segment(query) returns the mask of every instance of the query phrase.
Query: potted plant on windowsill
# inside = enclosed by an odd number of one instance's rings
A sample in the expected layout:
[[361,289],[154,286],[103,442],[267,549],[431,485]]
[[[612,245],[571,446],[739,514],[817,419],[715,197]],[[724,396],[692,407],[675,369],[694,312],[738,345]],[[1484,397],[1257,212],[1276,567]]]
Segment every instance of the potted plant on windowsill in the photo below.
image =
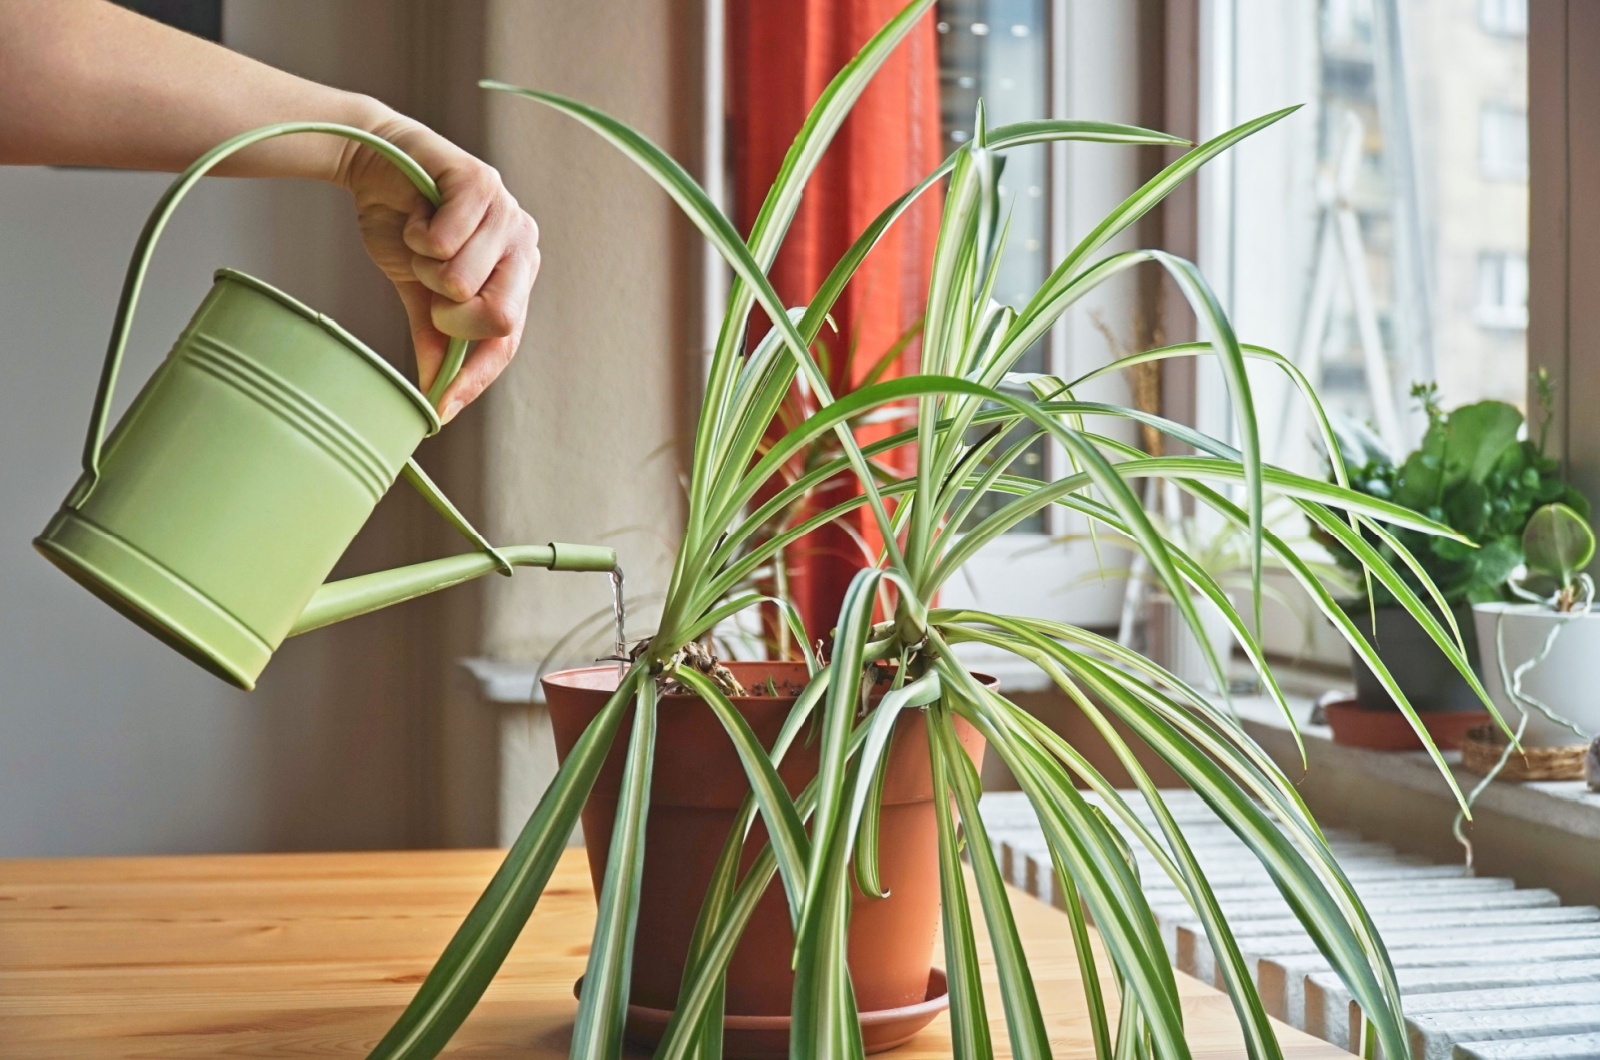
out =
[[1596,778],[1588,762],[1600,741],[1600,706],[1592,692],[1593,661],[1600,650],[1600,622],[1592,609],[1596,585],[1584,569],[1594,559],[1595,537],[1586,519],[1566,504],[1553,502],[1538,509],[1529,520],[1522,541],[1527,564],[1508,579],[1508,588],[1520,601],[1479,603],[1473,606],[1486,686],[1504,718],[1516,719],[1515,731],[1507,733],[1486,724],[1468,731],[1462,745],[1462,764],[1483,777],[1472,789],[1453,826],[1453,834],[1464,849],[1469,868],[1473,860],[1473,845],[1462,825],[1474,802],[1494,780],[1565,781]]
[[[1363,531],[1369,544],[1398,567],[1405,582],[1462,641],[1475,666],[1479,656],[1471,606],[1507,598],[1506,578],[1522,561],[1522,533],[1537,506],[1561,499],[1588,507],[1562,480],[1558,462],[1544,453],[1550,394],[1547,377],[1539,376],[1535,388],[1543,414],[1538,439],[1522,438],[1523,417],[1515,407],[1500,401],[1480,401],[1447,412],[1440,407],[1436,385],[1417,385],[1412,392],[1426,411],[1428,426],[1419,447],[1397,465],[1372,435],[1355,427],[1340,432],[1339,441],[1353,489],[1402,505],[1455,529],[1457,537],[1425,536],[1403,528]],[[1389,587],[1362,575],[1360,561],[1341,543],[1316,526],[1312,532],[1368,592],[1344,604],[1351,618],[1373,644],[1439,746],[1456,747],[1467,730],[1489,721],[1477,687],[1430,647],[1431,638],[1397,601]],[[1355,656],[1352,661],[1355,698],[1326,706],[1336,741],[1380,749],[1418,749],[1417,735],[1371,667]],[[1415,560],[1405,563],[1395,546],[1402,546]]]
[[[859,1002],[875,986],[855,928],[873,903],[903,903],[907,940],[932,937],[931,907],[914,899],[919,885],[938,893],[944,969],[928,983],[947,992],[957,1057],[993,1055],[974,918],[986,921],[1013,1056],[1050,1056],[1042,1008],[977,806],[981,787],[971,757],[978,736],[1009,766],[1036,808],[1062,889],[1086,991],[1082,1003],[1100,1055],[1188,1057],[1178,987],[1148,902],[1110,815],[1132,830],[1191,904],[1210,938],[1252,1056],[1281,1056],[1248,968],[1193,849],[1112,720],[1119,720],[1190,785],[1256,854],[1358,1001],[1387,1056],[1407,1052],[1397,982],[1374,926],[1285,773],[1242,731],[1226,708],[1119,644],[1071,624],[936,606],[935,594],[984,543],[1049,505],[1060,504],[1133,541],[1194,627],[1193,592],[1220,608],[1270,697],[1288,709],[1246,621],[1196,559],[1158,534],[1129,483],[1164,477],[1249,535],[1252,609],[1259,609],[1261,555],[1277,556],[1363,656],[1384,672],[1364,637],[1261,515],[1266,496],[1282,496],[1351,549],[1419,620],[1462,674],[1472,674],[1460,645],[1358,531],[1378,520],[1425,534],[1459,535],[1407,508],[1345,488],[1337,452],[1335,485],[1263,465],[1245,361],[1252,357],[1293,377],[1332,446],[1326,419],[1302,374],[1275,353],[1241,345],[1196,268],[1162,251],[1101,252],[1206,161],[1287,113],[1268,114],[1189,151],[1121,203],[1073,249],[1020,311],[990,298],[1006,224],[995,188],[1003,152],[1023,144],[1062,140],[1171,145],[1164,134],[1085,120],[1043,120],[987,129],[980,109],[970,139],[866,229],[807,306],[784,307],[766,277],[810,172],[874,70],[932,2],[915,0],[827,86],[800,132],[746,242],[682,168],[639,134],[589,106],[547,93],[511,89],[582,122],[642,166],[729,262],[735,277],[706,383],[689,475],[686,527],[656,633],[617,665],[551,677],[552,689],[588,683],[596,704],[572,728],[559,772],[495,877],[374,1056],[434,1056],[472,1009],[519,934],[581,815],[589,830],[599,909],[573,1030],[573,1057],[617,1057],[627,1027],[671,1058],[720,1056],[734,1012],[729,970],[769,890],[781,941],[754,955],[793,989],[774,1025],[792,1058],[861,1056],[878,1015]],[[717,624],[766,598],[738,588],[807,524],[759,541],[752,535],[778,508],[841,471],[856,475],[860,493],[807,523],[865,509],[883,536],[883,554],[855,577],[822,657],[731,670],[700,646]],[[873,383],[835,401],[811,352],[834,301],[873,244],[917,196],[947,180],[918,375]],[[1081,296],[1141,262],[1163,266],[1201,318],[1210,340],[1147,351],[1028,400],[998,388],[1012,366]],[[1151,413],[1073,396],[1094,376],[1175,357],[1215,357],[1228,381],[1239,449]],[[988,644],[1037,666],[1105,735],[1132,775],[1153,826],[1070,745],[960,664],[955,647]],[[664,969],[639,967],[645,888],[675,862],[706,881],[681,891],[687,938],[669,1013],[630,1011],[630,993]],[[656,797],[676,806],[698,786],[739,793],[727,832],[675,847],[656,826]],[[1154,426],[1201,455],[1152,458],[1094,429],[1097,422],[1130,420]],[[759,504],[753,500],[790,455],[831,432],[841,453]],[[775,410],[797,379],[811,388],[821,409],[772,444],[762,443]],[[1072,473],[1046,482],[1017,473],[1018,456],[1046,435],[1072,455]],[[914,427],[862,446],[848,428],[865,410],[904,407]],[[661,742],[689,716],[728,742],[718,754],[670,754]],[[912,472],[884,477],[871,464],[876,454],[914,445]],[[883,892],[893,845],[913,846],[912,878]],[[774,329],[746,355],[741,338],[757,305]],[[958,535],[972,506],[988,492],[1011,498]],[[1101,993],[1098,962],[1113,965],[1118,996]],[[978,901],[969,905],[964,855]],[[1091,917],[1104,945],[1087,944]]]
[[1581,759],[1585,743],[1600,733],[1600,698],[1594,694],[1593,666],[1600,655],[1600,613],[1593,612],[1594,582],[1584,570],[1594,558],[1595,537],[1586,519],[1567,504],[1557,503],[1541,507],[1529,521],[1522,539],[1527,571],[1512,576],[1508,584],[1519,601],[1479,603],[1474,609],[1486,688],[1504,716],[1515,721],[1522,744],[1528,748],[1570,748],[1570,780],[1581,777]]

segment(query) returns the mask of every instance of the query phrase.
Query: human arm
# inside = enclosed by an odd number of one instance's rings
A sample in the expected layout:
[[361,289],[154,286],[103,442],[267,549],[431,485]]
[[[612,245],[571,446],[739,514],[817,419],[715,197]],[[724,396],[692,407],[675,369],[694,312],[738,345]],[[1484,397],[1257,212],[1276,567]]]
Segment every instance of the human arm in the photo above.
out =
[[396,288],[408,315],[422,385],[427,388],[442,361],[449,335],[478,340],[440,406],[446,420],[480,393],[508,363],[520,342],[529,292],[539,265],[536,225],[509,194],[492,168],[430,130],[371,98],[307,81],[99,0],[0,0],[0,165],[81,165],[178,171],[217,143],[256,126],[291,120],[329,121],[364,129],[389,140],[416,159],[438,184],[444,203],[436,212],[398,171],[370,149],[340,138],[313,134],[281,137],[242,151],[217,169],[235,176],[302,177],[330,182],[352,193],[367,250]]

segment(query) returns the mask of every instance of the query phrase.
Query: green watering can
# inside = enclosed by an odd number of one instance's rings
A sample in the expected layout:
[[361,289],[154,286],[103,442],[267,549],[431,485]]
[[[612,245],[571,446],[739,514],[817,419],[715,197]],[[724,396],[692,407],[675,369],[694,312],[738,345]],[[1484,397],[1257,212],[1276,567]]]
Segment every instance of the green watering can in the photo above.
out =
[[[475,531],[411,458],[420,441],[441,429],[434,405],[459,369],[467,343],[452,341],[431,396],[425,396],[386,361],[333,321],[266,283],[233,270],[219,270],[213,287],[160,367],[107,438],[111,399],[135,307],[155,242],[180,199],[206,172],[232,153],[271,137],[300,132],[329,133],[365,143],[389,159],[436,205],[440,199],[434,182],[412,158],[379,137],[342,125],[304,122],[269,126],[235,137],[198,159],[162,196],[139,238],[125,281],[86,441],[82,476],[34,544],[44,556],[81,584],[187,657],[235,685],[250,690],[282,639],[487,574],[526,565],[571,571],[613,571],[617,560],[610,548],[562,544],[494,548]],[[396,477],[403,476],[476,547],[477,551],[325,584],[327,575]]]

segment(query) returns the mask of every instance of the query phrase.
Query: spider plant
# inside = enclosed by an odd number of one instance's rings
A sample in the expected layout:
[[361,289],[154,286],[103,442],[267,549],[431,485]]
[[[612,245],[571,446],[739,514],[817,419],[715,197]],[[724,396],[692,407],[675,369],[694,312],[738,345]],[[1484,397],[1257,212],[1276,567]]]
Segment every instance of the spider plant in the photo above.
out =
[[[980,547],[1047,505],[1063,505],[1133,543],[1194,628],[1196,594],[1222,610],[1269,697],[1284,700],[1246,621],[1200,562],[1157,530],[1135,494],[1143,479],[1166,479],[1248,537],[1252,607],[1260,610],[1263,555],[1279,560],[1389,686],[1420,734],[1425,732],[1365,640],[1294,551],[1261,518],[1266,496],[1285,498],[1347,547],[1402,602],[1476,688],[1459,636],[1367,540],[1373,536],[1416,569],[1388,525],[1449,537],[1452,531],[1405,508],[1347,489],[1329,427],[1305,377],[1275,352],[1241,343],[1194,265],[1159,249],[1103,254],[1102,249],[1217,154],[1290,113],[1270,113],[1189,150],[1123,201],[1079,241],[1021,310],[996,304],[991,293],[1006,234],[996,175],[1006,151],[1058,139],[1118,145],[1184,145],[1163,133],[1088,120],[1039,120],[988,129],[979,110],[970,139],[862,231],[807,306],[786,307],[766,279],[809,175],[867,81],[933,2],[914,0],[878,32],[822,93],[789,152],[746,240],[677,162],[624,123],[570,98],[490,83],[578,120],[641,166],[724,256],[735,278],[708,373],[689,475],[687,521],[657,630],[566,761],[487,889],[374,1056],[434,1056],[476,1003],[537,902],[623,720],[632,718],[617,814],[572,1045],[573,1057],[617,1057],[621,1046],[649,799],[658,688],[668,679],[697,694],[725,727],[747,772],[752,792],[704,900],[673,1020],[658,1057],[718,1057],[723,973],[754,904],[776,876],[786,894],[796,934],[793,1057],[858,1057],[862,1047],[845,953],[853,887],[878,895],[876,779],[898,714],[925,711],[939,815],[943,932],[956,1057],[986,1057],[993,1052],[973,919],[987,922],[1012,1056],[1050,1056],[1045,1021],[978,808],[979,780],[955,742],[953,718],[976,725],[1030,796],[1067,901],[1098,1057],[1189,1057],[1175,978],[1130,856],[1110,817],[1134,831],[1204,923],[1252,1057],[1282,1056],[1247,967],[1191,846],[1113,719],[1172,767],[1253,850],[1369,1018],[1373,1039],[1390,1057],[1407,1055],[1398,988],[1381,940],[1289,779],[1218,704],[1117,643],[1065,623],[934,605],[938,591]],[[744,589],[750,574],[811,527],[864,507],[886,542],[877,562],[858,573],[843,604],[827,659],[808,657],[811,679],[774,747],[763,747],[714,680],[681,661],[686,649],[763,595]],[[916,198],[942,185],[945,201],[927,298],[919,375],[872,383],[836,400],[812,353],[833,304],[870,248]],[[1209,338],[1143,353],[1024,398],[1000,388],[1015,362],[1069,307],[1109,278],[1147,262],[1166,270],[1186,296]],[[1237,446],[1146,411],[1076,399],[1073,392],[1102,373],[1178,357],[1214,358],[1228,383]],[[1136,796],[1112,788],[1077,750],[958,663],[961,643],[989,644],[1037,665],[1106,737],[1137,784]],[[1263,464],[1245,362],[1253,357],[1289,373],[1320,424],[1336,479],[1333,484]],[[857,476],[859,494],[759,541],[754,532],[806,490],[844,471]],[[821,746],[818,776],[798,798],[789,798],[774,765],[809,727]],[[1095,421],[1149,424],[1198,455],[1151,457],[1094,430]],[[1072,458],[1070,473],[1046,482],[1011,470],[1030,440],[1056,441]],[[867,411],[903,405],[915,426],[863,446],[848,426]],[[795,381],[811,389],[819,410],[768,445],[767,429]],[[839,454],[756,500],[792,456],[832,434]],[[742,879],[736,874],[741,844],[758,813],[772,839]],[[895,687],[871,708],[861,693],[867,668],[895,663]],[[885,481],[873,459],[898,447],[914,447],[914,471]],[[1101,935],[1119,996],[1102,993],[1088,934],[1090,919]],[[772,331],[746,353],[744,334],[757,307]],[[957,535],[984,493],[1010,499]],[[893,619],[874,622],[874,598],[893,586]],[[964,850],[980,900],[971,909],[961,864]],[[1147,828],[1128,800],[1145,800],[1157,825]]]

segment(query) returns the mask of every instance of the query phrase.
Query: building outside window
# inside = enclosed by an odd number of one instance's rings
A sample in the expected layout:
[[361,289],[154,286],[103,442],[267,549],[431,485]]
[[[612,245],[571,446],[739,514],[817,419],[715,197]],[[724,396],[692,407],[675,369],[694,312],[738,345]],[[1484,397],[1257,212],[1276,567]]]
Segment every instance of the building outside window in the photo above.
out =
[[[1237,0],[1218,8],[1209,60],[1226,97],[1205,134],[1288,103],[1306,103],[1302,110],[1239,148],[1227,174],[1226,209],[1209,230],[1202,224],[1203,266],[1227,277],[1233,321],[1242,337],[1280,350],[1310,371],[1332,411],[1377,427],[1396,450],[1414,445],[1424,423],[1407,394],[1413,382],[1438,381],[1447,407],[1483,398],[1525,402],[1527,358],[1525,346],[1528,152],[1526,4],[1513,0]],[[1320,466],[1307,440],[1307,423],[1286,399],[1277,436],[1296,447],[1302,469]]]
[[[1281,106],[1303,103],[1301,110],[1238,147],[1201,175],[1200,264],[1219,292],[1241,338],[1281,351],[1310,373],[1331,413],[1376,427],[1398,453],[1415,445],[1425,421],[1408,394],[1413,382],[1437,381],[1447,407],[1490,397],[1526,404],[1527,54],[1525,5],[1509,0],[1215,0],[1202,4],[1202,138]],[[969,135],[976,101],[982,97],[991,126],[1043,113],[1072,114],[1071,97],[1051,85],[1078,85],[1085,57],[1068,50],[1084,5],[1051,0],[942,0],[938,7],[944,134],[952,147]],[[1079,156],[1063,172],[1058,155],[1032,147],[1012,154],[1002,184],[1012,228],[998,297],[1017,304],[1069,245]],[[1276,462],[1319,476],[1326,468],[1312,443],[1312,419],[1279,377],[1255,375],[1264,438]],[[1027,592],[1042,568],[1035,548],[1078,529],[1052,512],[1011,536],[1011,558],[984,575],[992,593]],[[1057,334],[1028,356],[1022,370],[1065,372],[1095,343],[1103,360],[1110,344],[1090,331]],[[1197,397],[1200,427],[1227,437],[1229,414],[1221,377],[1202,368]],[[1063,556],[1050,564],[1080,582],[1092,574],[1093,559]],[[1049,470],[1061,455],[1042,445],[1028,459]]]
[[[989,128],[1042,117],[1082,117],[1141,124],[1140,5],[1077,0],[940,0],[936,8],[944,137],[948,148],[967,141],[980,97]],[[1127,146],[1081,143],[1026,146],[1008,152],[998,189],[1009,228],[994,297],[1020,308],[1077,241],[1149,175],[1149,156]],[[1090,539],[1083,517],[1053,506],[983,548],[968,567],[969,576],[947,586],[940,599],[948,606],[973,605],[1072,621],[1114,631],[1122,611],[1124,554]],[[1135,339],[1139,287],[1135,276],[1109,283],[1078,305],[1014,367],[1017,372],[1075,375],[1107,362]],[[1016,467],[1021,474],[1053,477],[1066,473],[1068,458],[1054,443],[1040,442],[1024,453]],[[1030,675],[970,644],[964,658],[1010,682],[1035,680]],[[1128,379],[1114,378],[1083,388],[1082,399],[1132,402]],[[1130,231],[1101,251],[1106,254],[1149,244],[1149,239]],[[1132,428],[1101,422],[1095,428],[1134,440]]]
[[[1207,4],[1202,56],[1211,89],[1202,109],[1202,136],[1288,104],[1304,104],[1301,110],[1241,145],[1225,168],[1202,177],[1201,260],[1207,275],[1222,278],[1224,301],[1241,338],[1281,351],[1308,372],[1331,414],[1370,426],[1398,456],[1416,446],[1426,421],[1409,394],[1412,383],[1437,381],[1446,408],[1491,397],[1525,407],[1527,387],[1528,138],[1526,4],[1501,0],[1219,0]],[[1328,469],[1304,405],[1283,381],[1264,371],[1256,376],[1264,437],[1276,462],[1319,477]],[[1228,428],[1226,396],[1219,377],[1201,376],[1200,424],[1214,433]],[[1297,653],[1302,642],[1268,626],[1268,650]],[[1310,655],[1335,664],[1348,656],[1341,644],[1323,641]]]

